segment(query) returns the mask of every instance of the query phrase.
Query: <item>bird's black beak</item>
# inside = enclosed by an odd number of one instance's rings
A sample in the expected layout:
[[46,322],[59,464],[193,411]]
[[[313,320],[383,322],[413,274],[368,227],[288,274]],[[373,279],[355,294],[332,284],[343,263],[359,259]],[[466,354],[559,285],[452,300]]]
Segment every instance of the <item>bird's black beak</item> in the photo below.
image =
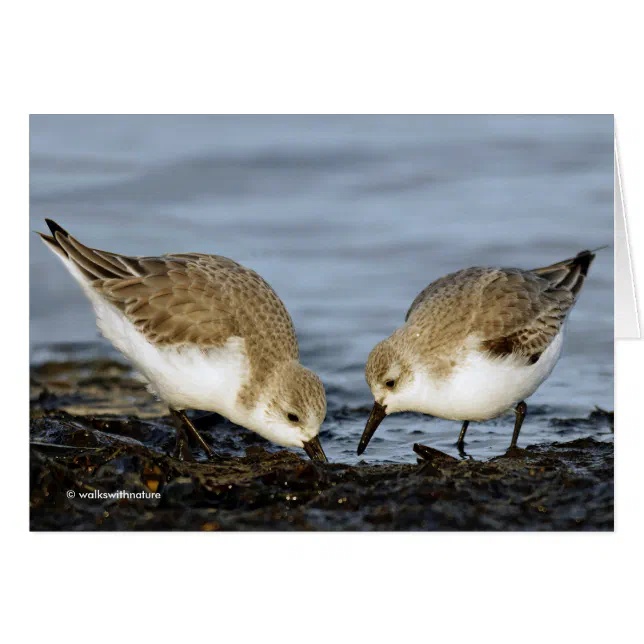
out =
[[368,419],[357,450],[357,454],[360,455],[364,452],[369,442],[379,425],[386,416],[386,407],[374,401],[374,405]]
[[304,443],[303,447],[308,456],[314,461],[329,462],[324,452],[320,442],[318,435],[312,439],[305,443]]

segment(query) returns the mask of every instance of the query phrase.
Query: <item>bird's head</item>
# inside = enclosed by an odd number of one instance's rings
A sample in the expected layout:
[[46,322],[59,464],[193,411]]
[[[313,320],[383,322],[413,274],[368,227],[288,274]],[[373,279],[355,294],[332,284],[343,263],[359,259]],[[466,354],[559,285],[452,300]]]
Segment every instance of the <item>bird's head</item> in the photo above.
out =
[[323,385],[319,377],[296,361],[288,361],[279,366],[274,373],[266,396],[261,404],[262,412],[263,436],[283,446],[303,448],[312,460],[328,461],[319,440],[320,427],[326,415],[326,397]]
[[396,338],[392,336],[378,344],[370,353],[365,370],[366,379],[374,398],[374,405],[368,420],[357,450],[359,455],[363,453],[379,425],[386,416],[396,412],[413,410],[416,393],[416,381],[414,369],[403,348]]

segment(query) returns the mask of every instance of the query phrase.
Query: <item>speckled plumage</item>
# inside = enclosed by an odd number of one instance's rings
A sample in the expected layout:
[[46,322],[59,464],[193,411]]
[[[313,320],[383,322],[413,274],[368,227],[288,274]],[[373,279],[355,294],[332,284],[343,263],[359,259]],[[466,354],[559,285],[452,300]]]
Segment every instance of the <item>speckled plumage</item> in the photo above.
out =
[[[445,276],[433,282],[418,295],[407,312],[404,325],[374,348],[368,358],[365,374],[376,403],[359,447],[361,454],[384,415],[401,411],[416,411],[454,420],[479,421],[495,417],[520,402],[523,416],[525,412],[523,400],[531,395],[550,374],[560,355],[565,321],[575,303],[595,255],[590,251],[582,251],[577,256],[547,267],[530,270],[511,268],[469,268]],[[513,439],[516,443],[520,422]]]
[[416,297],[405,317],[405,325],[396,331],[391,338],[392,344],[405,344],[404,351],[415,353],[432,362],[436,371],[446,374],[455,366],[462,348],[473,345],[496,356],[514,355],[529,364],[535,362],[559,332],[578,295],[594,255],[584,251],[589,255],[582,255],[551,266],[533,270],[473,267],[444,276],[433,282]]
[[[49,247],[58,254],[93,302],[99,327],[118,349],[134,362],[150,384],[150,390],[166,401],[172,409],[194,408],[215,411],[282,444],[298,444],[288,442],[288,424],[277,418],[277,411],[296,415],[306,441],[314,431],[316,436],[327,409],[323,385],[317,376],[300,365],[298,344],[292,321],[283,303],[268,283],[255,272],[225,257],[195,253],[176,253],[153,257],[131,257],[87,247],[48,219],[53,236],[40,235]],[[275,424],[286,425],[271,433],[264,429],[266,412]],[[256,412],[259,406],[262,410],[261,418]]]

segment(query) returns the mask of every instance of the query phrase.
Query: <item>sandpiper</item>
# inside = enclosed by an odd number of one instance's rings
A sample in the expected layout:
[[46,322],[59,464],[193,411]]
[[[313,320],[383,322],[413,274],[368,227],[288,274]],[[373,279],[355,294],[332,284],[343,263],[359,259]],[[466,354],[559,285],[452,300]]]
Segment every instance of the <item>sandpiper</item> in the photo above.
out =
[[457,445],[462,452],[469,422],[495,418],[515,406],[516,418],[510,449],[516,448],[520,430],[527,411],[525,399],[532,395],[551,373],[561,353],[565,321],[577,299],[596,251],[582,251],[574,257],[546,267],[530,270],[507,268],[469,268],[445,276],[433,282],[417,296],[407,313],[404,325],[371,351],[366,367],[366,378],[374,398],[374,405],[357,449],[358,455],[362,454],[380,423],[389,413],[415,411],[447,419],[463,421]]
[[39,233],[46,244],[58,256],[89,298],[94,308],[99,329],[114,346],[131,361],[147,382],[149,391],[168,404],[177,429],[175,456],[192,460],[186,431],[200,444],[209,456],[215,455],[184,413],[187,408],[216,412],[282,446],[303,448],[312,460],[327,461],[318,436],[326,411],[325,391],[318,376],[300,364],[298,344],[292,321],[283,303],[269,284],[255,272],[225,257],[195,253],[169,254],[157,257],[131,257],[89,248],[78,241],[53,221],[46,219],[52,236]]

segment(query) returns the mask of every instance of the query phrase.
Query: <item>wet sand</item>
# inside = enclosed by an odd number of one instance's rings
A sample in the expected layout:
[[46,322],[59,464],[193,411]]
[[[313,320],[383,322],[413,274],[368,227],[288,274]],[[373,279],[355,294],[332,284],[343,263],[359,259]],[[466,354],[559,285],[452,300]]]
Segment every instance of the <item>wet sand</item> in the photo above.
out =
[[[49,363],[31,368],[31,530],[46,530],[358,530],[613,530],[613,444],[590,437],[533,445],[488,460],[458,459],[428,447],[416,464],[369,464],[369,457],[357,465],[311,463],[306,456],[278,448],[253,433],[236,427],[218,416],[205,416],[195,421],[203,435],[222,458],[208,463],[194,446],[195,464],[173,459],[174,429],[165,407],[152,398],[124,364],[106,359]],[[589,435],[613,426],[613,413],[592,408],[584,418],[552,418],[552,424],[588,429]],[[107,492],[159,492],[160,498],[82,499],[80,493]]]

